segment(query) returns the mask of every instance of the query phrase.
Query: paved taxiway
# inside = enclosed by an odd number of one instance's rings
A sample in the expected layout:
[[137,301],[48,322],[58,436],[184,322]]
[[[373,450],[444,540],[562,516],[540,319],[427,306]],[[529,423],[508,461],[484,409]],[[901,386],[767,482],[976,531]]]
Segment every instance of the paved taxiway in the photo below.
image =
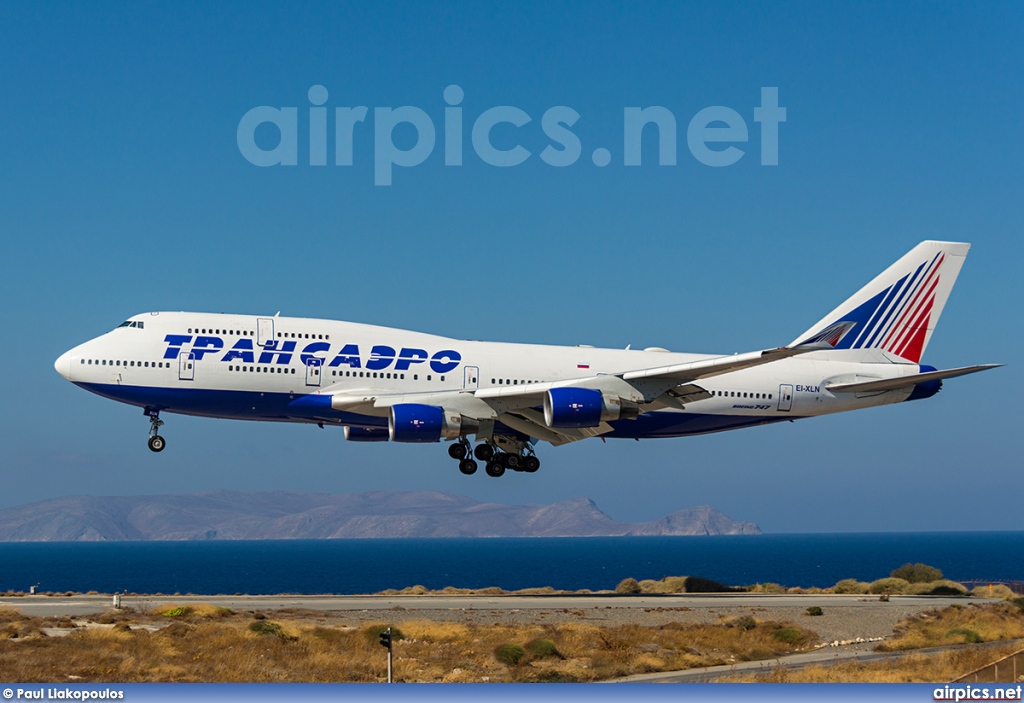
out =
[[[880,603],[877,596],[816,594],[812,595],[798,594],[763,595],[757,594],[672,594],[627,596],[617,595],[486,595],[456,595],[346,596],[328,595],[180,596],[122,596],[122,607],[151,610],[167,605],[185,605],[203,603],[239,610],[262,610],[298,609],[338,613],[394,610],[417,611],[503,611],[617,609],[646,611],[654,609],[723,610],[738,608],[787,608],[804,609],[812,606],[875,609],[896,606],[918,610],[946,607],[953,604],[964,604],[964,597],[892,596],[890,604]],[[33,596],[0,597],[0,607],[11,607],[31,616],[82,616],[102,613],[112,607],[112,595]],[[972,598],[971,603],[997,602]]]

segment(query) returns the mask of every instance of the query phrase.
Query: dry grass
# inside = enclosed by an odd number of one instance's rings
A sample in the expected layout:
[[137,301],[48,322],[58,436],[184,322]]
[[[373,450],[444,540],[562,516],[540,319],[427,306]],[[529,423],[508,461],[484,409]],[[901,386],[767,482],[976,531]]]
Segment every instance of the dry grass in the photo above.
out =
[[[254,613],[229,613],[203,605],[185,608],[175,615],[163,615],[175,608],[162,608],[156,613],[120,613],[108,615],[109,624],[76,627],[65,637],[46,637],[39,628],[58,624],[7,612],[0,614],[2,631],[18,634],[0,638],[0,669],[9,679],[30,682],[59,682],[71,679],[87,682],[285,682],[382,681],[386,674],[386,655],[375,634],[384,623],[349,626],[337,621],[325,623],[326,617],[275,612],[273,617],[254,617]],[[605,627],[576,623],[544,625],[481,625],[410,619],[391,622],[406,638],[395,642],[395,678],[401,681],[591,681],[638,673],[696,667],[784,655],[804,648],[817,639],[816,634],[789,623],[759,622],[747,629],[728,622],[712,625],[670,623],[661,627],[622,626]],[[495,658],[495,650],[506,644],[518,645],[529,652],[517,665],[504,665]],[[139,625],[161,626],[152,633]]]
[[879,651],[895,651],[973,642],[988,642],[1024,638],[1024,612],[1012,604],[1001,603],[987,606],[957,605],[938,611],[930,611],[901,622],[895,628],[897,637],[878,646]]
[[729,677],[718,680],[725,682],[843,683],[854,682],[886,683],[927,682],[950,681],[1011,653],[1019,648],[1019,644],[1009,644],[1004,647],[980,649],[968,648],[932,654],[914,654],[885,661],[864,663],[848,662],[826,666],[816,665],[796,670],[778,667],[765,674]]

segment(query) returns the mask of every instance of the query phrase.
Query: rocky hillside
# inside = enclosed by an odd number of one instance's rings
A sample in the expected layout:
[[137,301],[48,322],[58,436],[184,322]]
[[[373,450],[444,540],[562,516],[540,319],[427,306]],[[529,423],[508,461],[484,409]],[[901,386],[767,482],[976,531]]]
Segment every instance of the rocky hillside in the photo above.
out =
[[0,510],[0,541],[74,541],[326,539],[378,538],[537,537],[760,534],[754,523],[734,521],[709,505],[685,509],[655,521],[643,523],[616,522],[588,499],[582,498],[545,505],[504,505],[480,502],[453,493],[384,491],[344,494],[214,491],[196,494],[122,497],[66,497]]

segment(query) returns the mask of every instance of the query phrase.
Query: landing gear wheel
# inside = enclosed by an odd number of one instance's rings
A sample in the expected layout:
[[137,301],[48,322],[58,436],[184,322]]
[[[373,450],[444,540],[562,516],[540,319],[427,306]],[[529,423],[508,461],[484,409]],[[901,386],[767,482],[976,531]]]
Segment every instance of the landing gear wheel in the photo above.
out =
[[148,446],[151,451],[156,452],[161,452],[165,447],[165,442],[164,438],[158,435],[154,435],[149,438],[148,442]]
[[477,462],[472,459],[465,459],[460,462],[459,467],[460,472],[466,475],[473,475],[477,470],[478,466]]
[[488,462],[485,468],[485,472],[490,476],[495,478],[500,477],[505,473],[505,467],[496,461]]
[[494,457],[494,447],[489,444],[480,444],[475,449],[474,453],[477,459],[484,462],[488,462]]
[[535,472],[539,469],[540,465],[540,460],[535,456],[528,456],[523,458],[523,470],[529,473]]
[[460,461],[466,458],[468,451],[467,446],[461,443],[453,443],[448,448],[448,453],[451,458]]
[[508,468],[512,470],[516,471],[520,470],[521,457],[515,454],[505,454],[503,464]]

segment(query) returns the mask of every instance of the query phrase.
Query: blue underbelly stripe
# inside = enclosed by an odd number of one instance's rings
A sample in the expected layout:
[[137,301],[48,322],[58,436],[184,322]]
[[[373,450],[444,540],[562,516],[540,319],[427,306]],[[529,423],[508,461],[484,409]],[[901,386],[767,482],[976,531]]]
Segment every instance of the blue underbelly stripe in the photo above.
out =
[[[134,386],[78,382],[78,386],[104,397],[140,407],[151,407],[165,412],[228,419],[297,422],[307,423],[324,422],[362,427],[387,427],[388,419],[331,409],[329,396],[313,394]],[[797,418],[708,414],[688,412],[651,412],[632,420],[621,420],[610,423],[615,430],[605,437],[641,439],[680,437],[772,423]],[[495,429],[504,434],[520,434],[499,424]]]

